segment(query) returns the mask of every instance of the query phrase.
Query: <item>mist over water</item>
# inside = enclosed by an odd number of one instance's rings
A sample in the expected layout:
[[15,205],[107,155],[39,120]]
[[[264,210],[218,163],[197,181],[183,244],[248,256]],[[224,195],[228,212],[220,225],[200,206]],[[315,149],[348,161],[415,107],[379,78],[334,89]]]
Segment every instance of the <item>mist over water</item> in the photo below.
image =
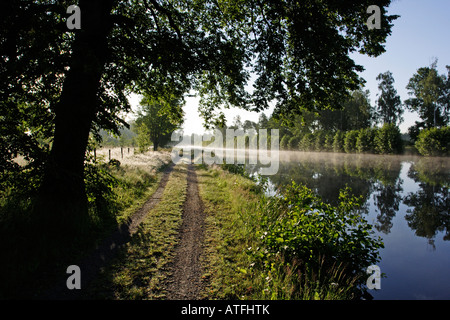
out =
[[[386,247],[381,250],[381,261],[378,265],[387,278],[381,278],[381,290],[370,290],[375,299],[450,299],[450,200],[449,196],[450,176],[450,158],[425,157],[410,155],[371,155],[280,151],[279,173],[268,177],[269,193],[274,193],[276,189],[293,181],[306,185],[317,192],[325,202],[337,204],[340,188],[350,187],[355,195],[362,196],[365,203],[360,212],[373,225],[374,235],[382,238]],[[258,166],[246,165],[247,170],[254,173],[258,172]]]
[[[359,211],[373,227],[374,236],[380,236],[383,240],[385,248],[380,250],[381,261],[378,265],[385,276],[381,280],[381,289],[368,291],[376,299],[450,299],[450,199],[449,195],[450,179],[450,159],[446,157],[424,157],[416,155],[381,155],[288,151],[277,151],[277,157],[271,160],[278,161],[278,169],[276,173],[265,176],[266,190],[267,195],[275,195],[280,188],[294,181],[298,184],[302,184],[315,191],[324,201],[333,205],[338,205],[339,190],[350,187],[354,195],[363,197],[364,203]],[[260,174],[262,168],[268,166],[248,161],[260,150],[248,150],[244,150],[246,157],[245,170],[252,175]],[[193,160],[200,164],[206,148],[200,147],[197,154],[193,153]],[[224,148],[220,150],[225,154],[228,149]]]

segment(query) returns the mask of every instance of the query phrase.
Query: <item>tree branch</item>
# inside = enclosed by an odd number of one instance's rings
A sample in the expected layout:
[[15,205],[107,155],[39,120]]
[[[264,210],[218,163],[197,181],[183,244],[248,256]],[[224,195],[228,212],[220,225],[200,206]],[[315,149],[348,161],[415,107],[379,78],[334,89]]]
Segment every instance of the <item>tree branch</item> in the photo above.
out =
[[[182,38],[180,30],[176,24],[173,18],[173,13],[162,6],[155,0],[149,0],[152,4],[155,9],[160,12],[167,16],[170,25],[175,31],[180,42]],[[148,3],[147,0],[144,1],[144,2],[147,8],[153,12]]]

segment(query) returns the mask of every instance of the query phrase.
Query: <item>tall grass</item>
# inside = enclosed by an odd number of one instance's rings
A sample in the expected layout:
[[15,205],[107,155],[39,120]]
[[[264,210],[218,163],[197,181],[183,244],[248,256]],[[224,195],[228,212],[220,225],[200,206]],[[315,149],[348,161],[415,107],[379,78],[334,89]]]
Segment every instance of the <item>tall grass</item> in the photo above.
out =
[[272,259],[270,268],[265,272],[261,272],[260,281],[257,286],[262,289],[259,294],[254,297],[258,299],[283,300],[347,300],[355,298],[354,288],[358,279],[356,276],[348,276],[346,269],[342,263],[333,262],[330,266],[326,263],[324,258],[318,257],[318,266],[314,268],[309,265],[296,260],[292,262],[287,262],[282,255],[278,255]]

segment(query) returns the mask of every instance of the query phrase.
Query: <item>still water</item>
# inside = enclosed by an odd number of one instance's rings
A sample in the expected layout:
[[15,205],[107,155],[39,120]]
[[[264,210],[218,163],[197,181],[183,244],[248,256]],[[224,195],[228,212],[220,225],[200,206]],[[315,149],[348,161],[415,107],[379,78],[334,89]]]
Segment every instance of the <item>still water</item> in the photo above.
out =
[[450,200],[449,196],[450,178],[450,158],[428,158],[416,156],[391,156],[324,153],[283,152],[280,155],[280,166],[277,174],[269,177],[269,192],[273,192],[279,187],[293,180],[298,183],[302,183],[314,190],[327,202],[336,204],[340,189],[349,186],[355,195],[361,196],[366,200],[362,212],[368,222],[373,225],[374,235],[382,237],[385,247],[381,252],[381,261],[378,265],[385,276],[381,280],[381,290],[369,290],[375,299],[450,299]]

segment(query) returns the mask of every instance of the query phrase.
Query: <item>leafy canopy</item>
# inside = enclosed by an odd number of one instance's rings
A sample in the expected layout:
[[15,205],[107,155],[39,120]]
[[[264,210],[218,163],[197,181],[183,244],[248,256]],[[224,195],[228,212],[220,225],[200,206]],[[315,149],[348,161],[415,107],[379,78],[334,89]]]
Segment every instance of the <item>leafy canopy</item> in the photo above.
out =
[[177,129],[179,129],[184,119],[184,114],[182,108],[182,104],[180,98],[171,97],[169,101],[162,99],[163,98],[158,99],[147,96],[144,96],[140,103],[140,108],[137,113],[136,123],[138,131],[138,141],[139,149],[142,151],[151,144],[147,143],[152,141],[154,150],[157,150],[158,146],[162,146],[171,139],[171,133]]
[[419,68],[415,74],[410,79],[407,86],[408,92],[412,97],[404,102],[411,111],[416,111],[423,122],[416,123],[416,127],[427,128],[438,126],[444,126],[448,124],[450,118],[450,66],[446,66],[449,76],[443,75],[439,75],[437,69],[437,60],[429,67],[425,67]]
[[379,116],[379,120],[383,123],[394,124],[401,123],[403,120],[402,115],[404,111],[402,107],[401,99],[396,90],[394,86],[394,80],[393,75],[389,70],[384,73],[380,73],[376,79],[380,81],[378,87],[380,91],[379,97],[377,101],[377,111]]
[[[126,96],[132,92],[145,92],[154,97],[170,92],[180,96],[193,90],[201,96],[201,114],[209,124],[224,116],[216,111],[219,106],[234,106],[259,111],[267,107],[272,99],[277,101],[275,115],[288,115],[299,112],[304,108],[311,110],[331,107],[345,96],[348,90],[355,90],[362,81],[356,73],[362,70],[348,55],[356,51],[373,57],[383,53],[385,39],[391,32],[392,22],[397,16],[387,15],[385,9],[392,1],[382,0],[377,3],[382,9],[381,29],[369,30],[366,25],[368,6],[374,3],[370,0],[346,1],[332,1],[312,0],[304,1],[214,0],[180,0],[78,1],[82,14],[81,29],[69,31],[66,26],[67,8],[74,1],[34,0],[13,0],[0,3],[0,71],[1,149],[7,163],[15,151],[36,158],[43,149],[37,137],[53,140],[55,112],[63,90],[63,85],[69,70],[73,69],[74,40],[92,25],[108,29],[104,57],[91,57],[102,62],[101,78],[97,88],[95,115],[86,127],[96,133],[103,128],[117,133],[120,126],[127,125],[122,119],[123,113],[131,110]],[[98,16],[92,16],[87,8],[91,9],[101,6],[113,9]],[[25,135],[31,130],[36,135]]]

